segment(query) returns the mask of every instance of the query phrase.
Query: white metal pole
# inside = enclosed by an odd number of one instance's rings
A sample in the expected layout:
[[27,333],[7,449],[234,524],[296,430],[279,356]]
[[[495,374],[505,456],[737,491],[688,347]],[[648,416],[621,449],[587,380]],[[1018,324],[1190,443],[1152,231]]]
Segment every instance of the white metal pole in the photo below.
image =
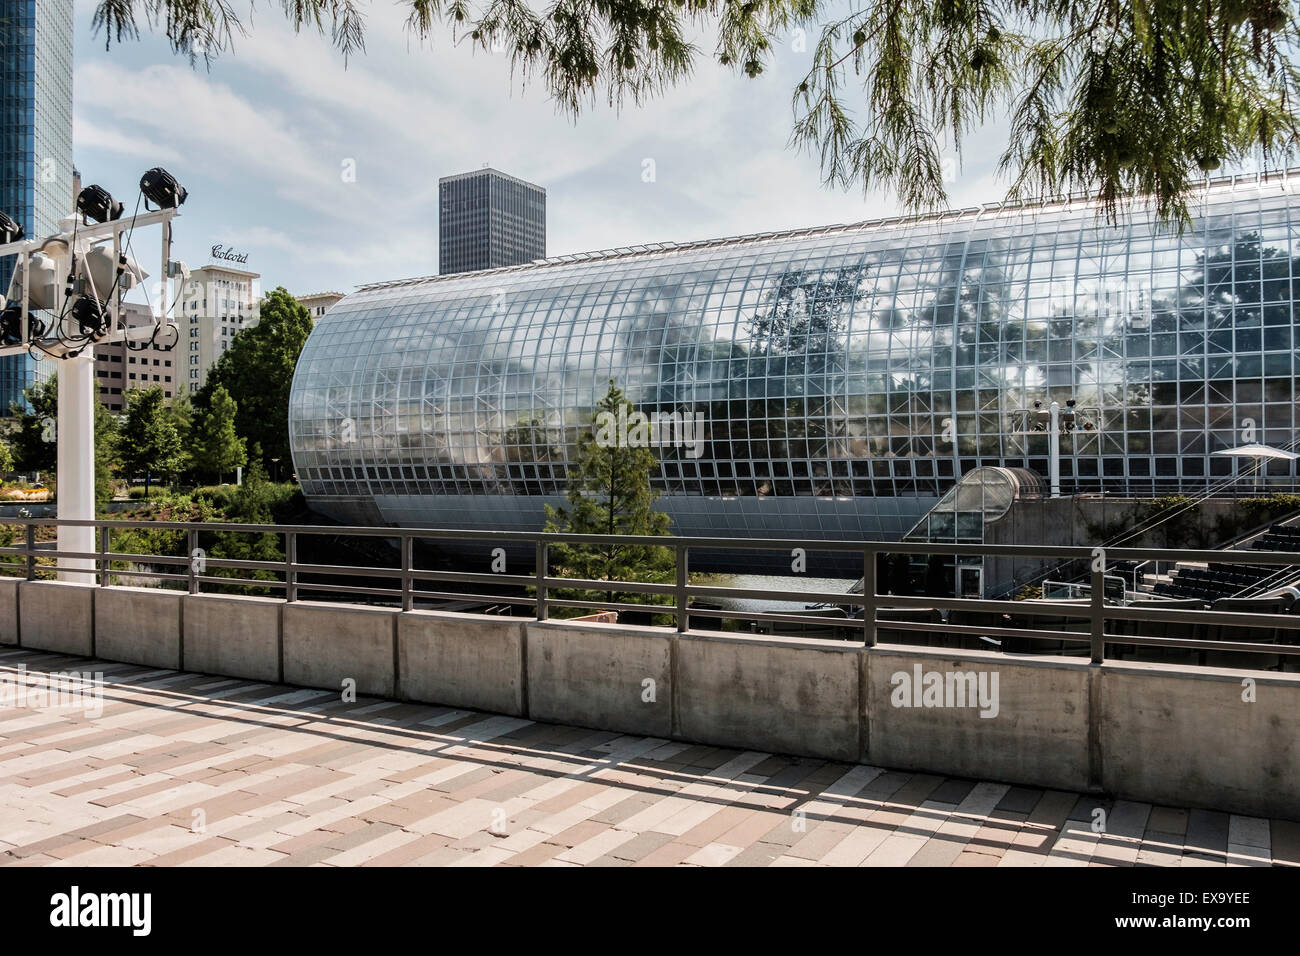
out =
[[1050,428],[1049,451],[1050,493],[1052,498],[1060,497],[1060,404],[1054,400],[1050,406]]
[[[57,516],[64,520],[94,520],[94,365],[93,350],[89,349],[78,357],[61,361],[58,370],[57,465]],[[93,554],[96,550],[95,528],[59,526],[57,536],[57,550]],[[95,564],[95,558],[59,558],[59,579],[91,583]]]

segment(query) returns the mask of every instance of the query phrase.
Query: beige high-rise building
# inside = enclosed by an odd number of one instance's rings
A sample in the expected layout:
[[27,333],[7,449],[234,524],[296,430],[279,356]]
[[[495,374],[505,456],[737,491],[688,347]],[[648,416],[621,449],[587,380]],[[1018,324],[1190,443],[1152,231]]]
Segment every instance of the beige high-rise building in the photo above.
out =
[[203,385],[210,369],[229,346],[238,332],[258,324],[261,295],[259,274],[214,264],[210,264],[194,270],[187,285],[176,317],[181,340],[176,349],[179,379],[192,393]]

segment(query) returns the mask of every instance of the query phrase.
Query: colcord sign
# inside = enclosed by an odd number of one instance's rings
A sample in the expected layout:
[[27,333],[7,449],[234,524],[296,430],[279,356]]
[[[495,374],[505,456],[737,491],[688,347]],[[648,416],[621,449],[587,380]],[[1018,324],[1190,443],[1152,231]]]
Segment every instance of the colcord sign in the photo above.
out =
[[211,258],[218,260],[222,260],[242,264],[247,264],[248,253],[237,253],[232,249],[218,244],[211,247]]

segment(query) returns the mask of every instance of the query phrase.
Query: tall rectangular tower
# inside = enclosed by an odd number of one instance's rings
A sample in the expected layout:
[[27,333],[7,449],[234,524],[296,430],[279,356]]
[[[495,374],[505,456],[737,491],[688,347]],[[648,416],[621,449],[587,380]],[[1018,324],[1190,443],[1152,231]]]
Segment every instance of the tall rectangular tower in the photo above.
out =
[[546,190],[540,187],[485,166],[479,170],[441,178],[439,182],[439,273],[444,274],[483,270],[527,263],[545,256],[546,212]]
[[[60,219],[73,212],[72,118],[74,0],[0,0],[0,208],[22,225],[28,237],[49,235],[57,231]],[[21,399],[22,390],[34,383],[38,373],[36,361],[24,355],[0,357],[0,414],[8,414],[10,404]],[[0,294],[7,291],[14,263],[13,256],[0,261]]]

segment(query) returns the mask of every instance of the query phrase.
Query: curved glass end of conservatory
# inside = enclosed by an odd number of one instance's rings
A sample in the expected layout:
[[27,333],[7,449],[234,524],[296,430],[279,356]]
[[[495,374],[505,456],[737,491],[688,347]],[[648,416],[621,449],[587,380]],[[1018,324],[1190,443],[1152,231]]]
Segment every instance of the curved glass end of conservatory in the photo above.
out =
[[[1083,427],[1061,437],[1062,491],[1136,495],[1203,492],[1231,479],[1231,462],[1211,453],[1240,444],[1248,421],[1257,441],[1283,448],[1295,446],[1295,302],[1300,291],[1300,207],[1283,177],[1206,186],[1181,234],[1156,227],[1139,206],[1119,225],[1107,224],[1089,203],[987,208],[939,216],[561,257],[504,269],[369,285],[343,299],[318,323],[300,357],[291,392],[290,431],[295,469],[312,506],[344,521],[513,530],[541,528],[544,503],[560,501],[578,442],[611,378],[651,418],[659,467],[652,477],[677,534],[793,536],[808,538],[899,538],[963,475],[988,466],[1047,474],[1048,438],[1025,427],[1025,410],[1073,400]],[[1280,466],[1266,478],[1272,491],[1294,487],[1292,468]]]

